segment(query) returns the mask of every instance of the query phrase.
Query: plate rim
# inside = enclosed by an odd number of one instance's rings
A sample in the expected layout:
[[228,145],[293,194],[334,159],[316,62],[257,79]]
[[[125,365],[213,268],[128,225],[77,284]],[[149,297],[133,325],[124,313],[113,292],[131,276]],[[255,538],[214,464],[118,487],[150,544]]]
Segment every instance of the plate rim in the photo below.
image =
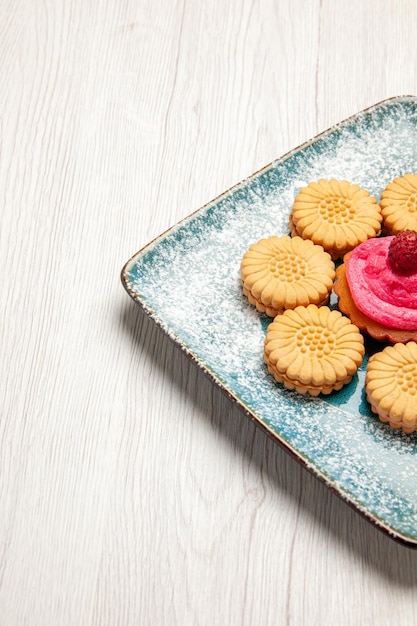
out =
[[220,200],[230,195],[251,180],[263,174],[280,162],[284,161],[293,155],[340,127],[346,126],[360,116],[393,102],[406,101],[417,103],[417,95],[401,95],[387,98],[365,108],[330,126],[313,137],[275,159],[241,180],[166,229],[143,246],[125,262],[120,273],[120,277],[123,287],[131,298],[156,325],[208,378],[213,384],[259,428],[305,469],[321,482],[343,501],[381,532],[400,544],[413,549],[417,549],[417,536],[413,537],[394,528],[385,522],[359,502],[347,491],[333,482],[326,474],[310,463],[287,442],[283,437],[264,422],[220,380],[218,376],[208,368],[177,334],[170,329],[161,317],[156,314],[141,297],[131,284],[128,276],[130,268],[135,264],[136,260],[168,235],[179,228],[198,214],[217,204]]

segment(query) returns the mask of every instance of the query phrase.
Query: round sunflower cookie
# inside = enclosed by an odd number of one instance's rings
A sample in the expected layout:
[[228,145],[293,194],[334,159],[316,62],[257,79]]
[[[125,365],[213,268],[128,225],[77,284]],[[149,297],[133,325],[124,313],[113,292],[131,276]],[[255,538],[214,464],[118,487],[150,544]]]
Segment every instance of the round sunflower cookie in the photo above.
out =
[[267,330],[264,345],[264,359],[269,371],[277,381],[289,389],[295,389],[298,393],[311,395],[328,394],[335,390],[339,390],[350,381],[362,362],[364,354],[364,340],[358,328],[339,312],[326,306],[310,305],[306,307],[299,306],[293,310],[287,310],[272,321]]
[[417,173],[411,174],[408,173],[401,177],[397,177],[387,185],[380,197],[380,204],[383,220],[383,227],[384,233],[392,235],[397,234],[407,229],[417,231]]
[[335,267],[329,255],[324,251],[322,247],[297,237],[292,238],[287,235],[281,236],[272,236],[252,244],[243,257],[241,263],[241,279],[243,291],[251,303],[261,312],[266,313],[269,317],[274,317],[286,309],[292,309],[300,305],[306,306],[311,303],[320,305],[327,303],[332,288],[335,275]]
[[413,341],[404,344],[398,343],[372,355],[369,359],[366,372],[365,387],[367,398],[373,412],[377,414],[381,421],[387,423],[394,429],[401,429],[406,433],[417,431],[417,343]]
[[378,236],[381,231],[382,214],[375,198],[367,191],[356,185],[344,180],[340,181],[333,178],[329,180],[322,179],[310,183],[297,194],[291,210],[290,221],[290,229],[293,235],[298,235],[305,239],[310,239],[315,243],[320,245],[330,254],[332,259],[341,258],[360,243],[372,237]]

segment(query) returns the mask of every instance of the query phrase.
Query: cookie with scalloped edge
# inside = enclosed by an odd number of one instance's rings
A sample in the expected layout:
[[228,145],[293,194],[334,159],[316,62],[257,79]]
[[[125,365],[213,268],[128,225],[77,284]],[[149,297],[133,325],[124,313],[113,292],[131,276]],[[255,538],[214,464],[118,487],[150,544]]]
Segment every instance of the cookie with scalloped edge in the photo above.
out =
[[377,414],[380,420],[395,429],[401,429],[406,433],[417,432],[417,343],[412,341],[405,344],[398,343],[372,355],[369,359],[366,372],[365,383],[366,396],[373,412]]
[[345,180],[323,179],[313,181],[299,191],[295,198],[290,215],[290,230],[293,235],[297,235],[305,239],[310,239],[316,244],[320,245],[330,254],[332,259],[341,258],[360,243],[372,237],[377,237],[381,233],[382,214],[375,197],[366,190]]
[[321,393],[325,395],[340,389],[352,380],[362,362],[365,351],[363,338],[358,328],[339,312],[326,306],[309,305],[305,307],[300,306],[276,316],[268,327],[264,344],[264,359],[270,374],[274,376],[275,380],[289,389],[295,389],[298,393],[316,396]]
[[405,230],[412,230],[417,231],[417,173],[412,174],[408,173],[401,177],[397,177],[385,187],[380,197],[380,204],[383,221],[383,229],[385,234],[395,235]]
[[273,317],[287,309],[292,309],[301,305],[316,304],[320,306],[327,303],[331,292],[335,276],[335,266],[329,255],[321,247],[299,237],[279,236],[274,235],[268,238],[264,238],[251,245],[243,256],[240,267],[242,288],[250,303],[256,306],[257,310]]

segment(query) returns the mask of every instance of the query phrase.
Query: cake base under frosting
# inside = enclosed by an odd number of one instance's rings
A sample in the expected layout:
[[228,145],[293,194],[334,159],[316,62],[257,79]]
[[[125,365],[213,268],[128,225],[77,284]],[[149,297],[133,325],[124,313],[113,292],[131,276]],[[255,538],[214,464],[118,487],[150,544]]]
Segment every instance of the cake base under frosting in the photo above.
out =
[[342,263],[336,270],[336,282],[333,289],[338,297],[338,306],[339,310],[348,316],[355,325],[378,341],[389,342],[393,344],[398,343],[405,343],[411,340],[417,341],[417,331],[390,328],[368,317],[358,309],[351,295],[346,277],[346,264]]
[[368,317],[385,326],[392,328],[400,328],[406,330],[417,331],[417,273],[409,273],[399,272],[394,269],[389,261],[388,252],[391,242],[395,238],[391,236],[366,241],[353,250],[346,259],[346,275],[351,295],[357,308]]

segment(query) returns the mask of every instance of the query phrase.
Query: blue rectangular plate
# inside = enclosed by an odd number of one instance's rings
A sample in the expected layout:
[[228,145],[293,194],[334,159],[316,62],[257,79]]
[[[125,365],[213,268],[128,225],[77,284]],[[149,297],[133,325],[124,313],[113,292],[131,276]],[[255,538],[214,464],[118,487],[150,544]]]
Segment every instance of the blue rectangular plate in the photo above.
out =
[[392,430],[371,414],[364,392],[365,361],[353,381],[342,390],[327,397],[307,398],[282,388],[268,375],[263,360],[263,341],[270,318],[258,314],[241,293],[239,269],[242,256],[250,244],[263,237],[288,233],[288,217],[294,197],[299,189],[315,179],[333,177],[357,183],[378,198],[384,187],[396,176],[417,171],[417,97],[391,98],[364,111],[335,126],[246,179],[166,232],[132,257],[122,269],[122,281],[127,291],[144,310],[197,364],[225,392],[262,428],[310,471],[379,528],[394,538],[412,547],[417,547],[417,437]]

